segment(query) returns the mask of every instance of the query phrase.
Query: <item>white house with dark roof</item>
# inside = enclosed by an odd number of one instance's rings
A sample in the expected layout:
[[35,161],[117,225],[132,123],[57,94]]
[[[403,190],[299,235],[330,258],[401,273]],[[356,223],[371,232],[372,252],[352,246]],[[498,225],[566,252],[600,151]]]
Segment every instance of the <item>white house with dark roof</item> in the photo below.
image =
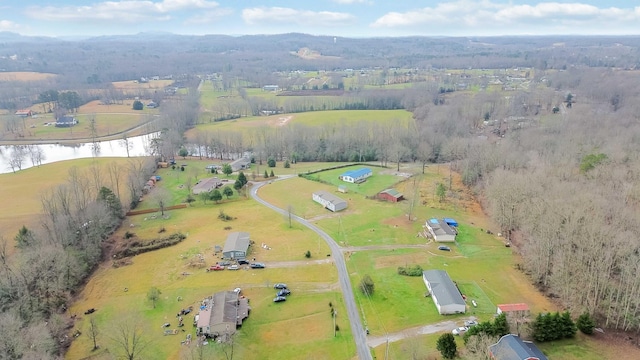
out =
[[429,232],[436,242],[455,242],[457,232],[450,226],[446,222],[435,218],[433,218],[426,221],[425,225]]
[[250,244],[250,240],[249,233],[245,232],[233,232],[228,235],[223,249],[223,258],[228,259],[245,259],[247,255],[248,249]]
[[327,209],[334,212],[340,211],[347,208],[347,202],[339,197],[334,195],[329,192],[322,190],[320,190],[313,193],[313,201],[317,202]]
[[438,310],[439,314],[443,315],[448,314],[452,314],[465,313],[466,309],[466,304],[460,292],[445,270],[428,270],[423,272],[423,280]]
[[230,164],[231,167],[233,172],[244,170],[250,168],[251,160],[247,157],[242,157],[238,159],[237,159],[231,163]]

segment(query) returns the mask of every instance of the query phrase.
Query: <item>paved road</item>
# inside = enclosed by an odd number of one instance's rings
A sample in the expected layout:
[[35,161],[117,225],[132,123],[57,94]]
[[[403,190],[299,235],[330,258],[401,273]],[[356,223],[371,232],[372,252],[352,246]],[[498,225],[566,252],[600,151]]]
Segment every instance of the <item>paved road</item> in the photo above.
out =
[[[329,246],[338,271],[339,281],[342,292],[344,298],[350,324],[356,344],[358,356],[360,360],[372,360],[371,352],[367,343],[367,340],[353,292],[345,260],[341,249],[335,241],[325,232],[313,224],[298,216],[292,215],[293,219],[312,230],[322,237]],[[251,195],[253,199],[277,212],[287,216],[288,212],[271,204],[260,198],[257,194],[258,190],[267,183],[256,183],[251,189]],[[290,177],[283,177],[275,181],[286,179]]]

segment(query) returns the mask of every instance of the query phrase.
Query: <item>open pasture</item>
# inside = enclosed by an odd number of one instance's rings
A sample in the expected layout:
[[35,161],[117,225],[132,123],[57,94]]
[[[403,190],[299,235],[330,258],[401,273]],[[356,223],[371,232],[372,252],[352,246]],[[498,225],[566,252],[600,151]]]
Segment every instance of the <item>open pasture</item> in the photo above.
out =
[[24,82],[45,80],[58,76],[55,74],[49,73],[31,72],[25,71],[27,72],[0,72],[0,81],[19,81]]
[[150,80],[144,83],[137,80],[130,80],[128,81],[122,81],[112,82],[113,88],[124,90],[136,90],[161,89],[172,84],[173,84],[173,80]]

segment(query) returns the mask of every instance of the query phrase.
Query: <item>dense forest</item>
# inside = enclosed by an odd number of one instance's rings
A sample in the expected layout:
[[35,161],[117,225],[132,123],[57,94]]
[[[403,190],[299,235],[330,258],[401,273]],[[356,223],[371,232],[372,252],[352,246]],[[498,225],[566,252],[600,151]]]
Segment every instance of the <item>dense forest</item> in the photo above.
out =
[[[187,94],[164,100],[158,129],[164,134],[152,147],[154,156],[170,158],[183,146],[202,156],[230,159],[250,151],[258,162],[271,158],[295,161],[375,161],[390,167],[402,162],[447,163],[462,175],[464,183],[474,190],[506,239],[521,256],[520,267],[542,291],[576,313],[588,311],[598,319],[600,326],[640,332],[640,181],[640,124],[636,100],[640,94],[638,37],[447,38],[353,39],[288,34],[268,37],[254,36],[242,37],[212,36],[196,37],[144,35],[72,41],[18,37],[4,33],[0,38],[0,68],[4,71],[43,71],[63,76],[26,85],[10,81],[0,83],[0,100],[6,109],[36,102],[38,95],[50,89],[78,91],[83,99],[123,96],[109,89],[109,82],[153,75],[183,74]],[[60,310],[102,256],[100,243],[120,222],[122,209],[135,205],[142,183],[155,166],[144,162],[131,162],[126,183],[117,183],[115,173],[107,183],[97,182],[95,174],[70,173],[69,181],[43,198],[43,229],[22,229],[15,239],[20,249],[18,261],[9,261],[5,247],[0,253],[0,321],[3,325],[0,348],[10,358],[27,357],[38,358],[57,357],[64,348],[66,319]],[[191,130],[188,140],[183,135],[200,121],[196,76],[216,72],[225,77],[262,85],[279,81],[277,72],[365,67],[438,69],[449,68],[464,69],[530,67],[534,73],[528,87],[503,91],[447,91],[441,78],[425,79],[413,87],[396,91],[365,91],[324,101],[324,109],[349,108],[349,104],[366,103],[368,108],[388,109],[403,108],[413,113],[412,122],[384,125],[368,121],[319,126],[297,125],[275,128],[258,128],[249,133]],[[238,108],[250,115],[272,106],[242,95],[241,81],[228,82],[238,95]],[[303,99],[277,111],[290,112],[323,109],[314,102],[311,110]],[[306,46],[325,56],[309,60],[290,54]],[[14,244],[9,237],[3,246]]]

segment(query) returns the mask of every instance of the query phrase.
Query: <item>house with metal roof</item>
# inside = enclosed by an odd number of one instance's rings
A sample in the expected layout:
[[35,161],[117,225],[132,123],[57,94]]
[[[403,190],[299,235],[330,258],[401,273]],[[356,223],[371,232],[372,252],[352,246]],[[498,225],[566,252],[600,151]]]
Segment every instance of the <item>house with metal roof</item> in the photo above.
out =
[[232,259],[241,260],[246,258],[248,250],[250,244],[250,240],[249,233],[245,232],[233,232],[228,235],[223,249],[223,258],[228,259]]
[[423,272],[423,280],[435,304],[440,315],[451,314],[465,313],[466,309],[466,304],[459,290],[446,271],[442,270],[427,270]]
[[547,358],[537,346],[531,342],[522,340],[519,336],[512,334],[504,335],[496,344],[489,346],[490,355],[492,359],[497,360],[547,360]]
[[197,195],[204,192],[209,192],[222,186],[222,183],[218,177],[210,177],[212,178],[207,178],[199,180],[193,188],[192,191],[194,195]]
[[196,330],[197,334],[213,338],[229,336],[235,333],[237,329],[248,316],[250,311],[249,300],[240,294],[240,292],[228,291],[222,291],[214,294],[210,297],[204,300],[197,315]]
[[361,169],[351,170],[346,172],[340,175],[339,178],[340,180],[351,183],[360,183],[365,181],[368,177],[372,176],[372,171],[368,168],[359,168]]
[[333,212],[340,211],[347,208],[347,202],[339,197],[328,192],[323,190],[318,191],[314,192],[312,197],[314,201],[320,204],[327,209]]
[[426,221],[426,226],[429,232],[436,242],[455,242],[456,237],[457,233],[454,229],[445,222],[435,218],[433,218]]
[[244,170],[250,168],[251,160],[247,157],[242,157],[238,159],[237,159],[231,163],[230,164],[231,167],[233,172]]

